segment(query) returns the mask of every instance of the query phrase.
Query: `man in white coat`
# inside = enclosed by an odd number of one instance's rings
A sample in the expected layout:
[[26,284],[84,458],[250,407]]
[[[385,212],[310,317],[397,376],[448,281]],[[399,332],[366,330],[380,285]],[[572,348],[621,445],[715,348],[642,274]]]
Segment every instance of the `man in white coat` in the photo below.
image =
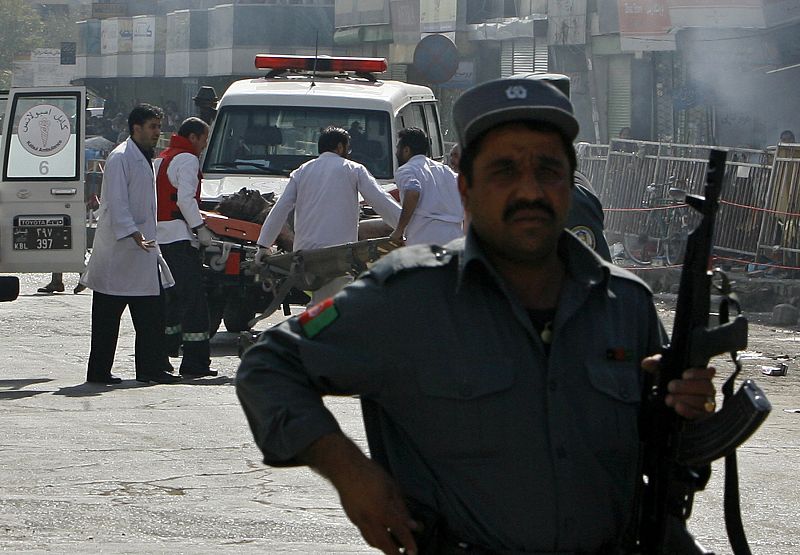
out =
[[[276,204],[270,211],[262,227],[258,241],[259,246],[266,249],[274,243],[290,213],[294,209],[294,237],[293,250],[314,249],[358,241],[359,207],[359,193],[390,227],[396,226],[400,213],[400,207],[389,194],[382,190],[374,178],[363,165],[347,159],[350,149],[350,135],[345,129],[331,126],[324,129],[318,140],[318,158],[305,163],[293,172],[287,185]],[[335,294],[352,280],[349,275],[334,279],[312,293],[311,305]]]
[[136,380],[143,382],[170,383],[181,379],[166,370],[171,369],[163,341],[164,319],[161,293],[163,280],[167,286],[172,279],[166,264],[160,264],[160,255],[156,243],[156,199],[155,176],[152,163],[153,151],[160,135],[163,112],[158,107],[142,104],[133,109],[127,119],[131,137],[113,150],[106,161],[102,186],[101,204],[91,258],[81,281],[93,291],[91,349],[86,380],[93,383],[114,384],[122,380],[111,374],[119,332],[120,318],[128,306],[136,333],[135,346],[135,360]]
[[449,167],[427,157],[429,146],[428,137],[422,129],[411,127],[399,131],[396,152],[399,167],[395,175],[402,206],[402,210],[398,224],[390,238],[398,242],[405,240],[407,245],[426,244],[443,245],[464,235],[463,226],[464,212],[455,174]]

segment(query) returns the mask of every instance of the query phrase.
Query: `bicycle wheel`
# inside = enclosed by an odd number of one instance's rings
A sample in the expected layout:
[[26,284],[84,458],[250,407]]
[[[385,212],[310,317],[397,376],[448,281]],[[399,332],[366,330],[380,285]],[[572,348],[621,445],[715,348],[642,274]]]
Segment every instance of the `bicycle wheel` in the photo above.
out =
[[623,246],[628,257],[634,262],[640,265],[650,265],[654,257],[658,256],[661,244],[665,235],[662,231],[664,227],[664,223],[660,216],[655,212],[650,212],[647,216],[643,230],[638,233],[626,233],[623,237]]
[[677,221],[673,221],[669,224],[668,235],[665,244],[665,254],[667,265],[678,265],[683,263],[688,235],[682,221],[679,217]]

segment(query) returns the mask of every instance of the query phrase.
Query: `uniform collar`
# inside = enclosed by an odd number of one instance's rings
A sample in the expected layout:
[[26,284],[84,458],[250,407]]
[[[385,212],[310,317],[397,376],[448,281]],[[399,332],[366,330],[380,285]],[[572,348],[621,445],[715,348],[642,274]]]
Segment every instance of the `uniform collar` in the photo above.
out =
[[[601,284],[607,287],[608,277],[611,272],[610,264],[605,261],[583,242],[569,231],[565,230],[559,239],[558,248],[558,253],[565,265],[568,278],[588,288]],[[461,288],[463,282],[467,275],[481,265],[494,279],[501,283],[504,281],[486,255],[482,245],[471,226],[464,240],[463,253],[459,260],[459,273],[457,281],[457,288]]]

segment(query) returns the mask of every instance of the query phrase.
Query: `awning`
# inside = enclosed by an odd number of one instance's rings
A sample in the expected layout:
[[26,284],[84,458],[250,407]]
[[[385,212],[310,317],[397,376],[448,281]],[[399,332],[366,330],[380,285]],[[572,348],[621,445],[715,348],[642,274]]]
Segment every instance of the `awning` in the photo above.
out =
[[513,39],[518,38],[534,38],[534,21],[547,21],[547,15],[541,14],[534,14],[520,18],[506,18],[491,20],[484,23],[474,24],[468,24],[468,39],[473,41],[488,40],[496,41]]
[[369,43],[391,43],[393,40],[393,35],[391,25],[384,24],[378,25],[367,25],[336,29],[334,33],[334,45],[339,46],[346,46],[355,45],[366,42]]

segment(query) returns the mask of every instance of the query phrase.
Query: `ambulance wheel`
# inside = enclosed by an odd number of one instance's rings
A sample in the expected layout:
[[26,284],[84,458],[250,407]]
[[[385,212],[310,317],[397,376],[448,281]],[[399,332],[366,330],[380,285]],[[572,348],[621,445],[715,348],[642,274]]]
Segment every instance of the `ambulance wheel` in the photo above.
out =
[[208,307],[208,333],[209,337],[214,337],[219,330],[220,325],[222,325],[222,314],[225,309],[225,301],[223,298],[222,302],[213,302],[209,298]]
[[209,333],[210,337],[214,337],[218,330],[222,322],[226,301],[224,297],[220,298],[216,298],[209,296],[208,301],[209,323]]
[[231,296],[228,299],[223,311],[223,321],[228,332],[237,333],[249,330],[248,322],[255,317],[255,313],[250,302],[245,298]]

